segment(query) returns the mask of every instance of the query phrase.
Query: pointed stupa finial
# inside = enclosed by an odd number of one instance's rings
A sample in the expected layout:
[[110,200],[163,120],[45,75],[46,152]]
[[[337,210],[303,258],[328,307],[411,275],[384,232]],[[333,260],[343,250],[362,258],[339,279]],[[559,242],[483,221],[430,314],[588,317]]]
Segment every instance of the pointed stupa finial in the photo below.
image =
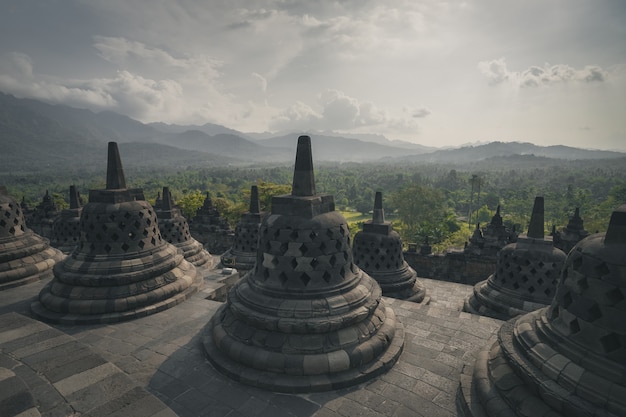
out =
[[107,177],[106,186],[106,190],[123,189],[127,189],[125,179],[120,157],[118,147],[116,142],[109,142],[108,145]]
[[579,219],[580,217],[580,212],[579,207],[576,207],[575,210],[574,217],[572,218],[576,219]]
[[173,203],[170,191],[169,192],[169,187],[163,187],[162,198],[162,210],[165,211],[171,211],[172,209]]
[[260,205],[258,193],[258,186],[252,184],[251,188],[250,201],[249,212],[252,213],[256,214],[260,213]]
[[375,199],[373,212],[373,216],[372,223],[377,224],[382,224],[385,222],[383,205],[382,204],[382,192],[378,191],[377,191],[375,195]]
[[535,197],[534,203],[529,226],[527,236],[531,238],[543,239],[545,235],[544,234],[544,197]]
[[605,237],[604,242],[606,244],[626,244],[626,204],[623,204],[613,211]]
[[501,206],[498,204],[496,211],[496,214],[494,215],[499,216],[502,214],[500,212]]
[[477,231],[480,231],[480,223],[478,222],[477,221],[476,226],[475,230]]
[[300,197],[316,195],[311,146],[311,137],[302,135],[298,139],[296,157],[291,195]]
[[77,209],[81,207],[79,195],[78,193],[75,185],[70,185],[69,191],[70,203],[70,209]]

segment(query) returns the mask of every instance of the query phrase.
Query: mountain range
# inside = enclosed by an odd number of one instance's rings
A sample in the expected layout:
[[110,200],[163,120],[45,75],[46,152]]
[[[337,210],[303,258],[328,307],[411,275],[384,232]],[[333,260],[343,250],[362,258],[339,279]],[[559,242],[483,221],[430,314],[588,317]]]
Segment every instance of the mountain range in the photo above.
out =
[[[145,167],[171,167],[206,166],[279,163],[292,163],[299,132],[263,133],[244,133],[222,126],[209,123],[202,125],[176,125],[161,123],[145,124],[120,114],[108,111],[97,112],[60,105],[54,105],[31,99],[21,99],[0,92],[0,173],[34,172],[62,167],[88,168],[101,165],[107,141],[119,142],[123,160],[129,165]],[[356,134],[340,134],[332,132],[309,132],[313,145],[313,156],[316,161],[405,163],[464,163],[514,155],[529,155],[557,159],[598,159],[626,157],[624,153],[610,151],[588,150],[564,146],[538,146],[530,143],[510,142],[495,142],[452,149],[441,149],[407,142],[390,140],[380,135]]]

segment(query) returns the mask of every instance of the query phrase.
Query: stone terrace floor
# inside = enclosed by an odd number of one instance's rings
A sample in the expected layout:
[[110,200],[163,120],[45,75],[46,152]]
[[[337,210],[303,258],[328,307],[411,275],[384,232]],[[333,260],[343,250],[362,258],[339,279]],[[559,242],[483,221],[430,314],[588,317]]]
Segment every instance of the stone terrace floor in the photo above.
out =
[[[473,366],[476,355],[495,335],[502,322],[461,312],[463,300],[473,290],[470,286],[422,278],[431,298],[429,306],[385,298],[404,325],[405,343],[402,355],[391,371],[369,382],[347,389],[327,392],[295,395],[275,393],[236,383],[213,369],[204,355],[201,343],[202,330],[221,303],[206,299],[207,293],[200,292],[178,306],[151,316],[112,325],[69,326],[63,325],[44,325],[29,318],[29,302],[37,296],[45,281],[0,292],[0,370],[10,364],[24,375],[38,374],[38,378],[21,378],[28,392],[32,394],[34,405],[30,415],[72,415],[70,411],[76,414],[110,416],[116,415],[201,416],[272,416],[425,416],[432,417],[461,415],[457,403],[460,376],[465,366]],[[27,357],[21,360],[9,351],[21,340],[37,340],[44,359],[49,361],[45,369],[66,369],[62,380],[46,379]],[[59,331],[79,349],[87,349],[85,355],[101,359],[81,363],[73,376],[70,359],[73,353],[53,355],[55,343],[43,340],[45,334],[59,341]],[[127,393],[112,392],[111,377],[124,382]],[[108,396],[110,402],[90,410],[89,400],[99,401]],[[8,323],[19,320],[21,331],[9,328]],[[0,387],[4,377],[0,372]]]

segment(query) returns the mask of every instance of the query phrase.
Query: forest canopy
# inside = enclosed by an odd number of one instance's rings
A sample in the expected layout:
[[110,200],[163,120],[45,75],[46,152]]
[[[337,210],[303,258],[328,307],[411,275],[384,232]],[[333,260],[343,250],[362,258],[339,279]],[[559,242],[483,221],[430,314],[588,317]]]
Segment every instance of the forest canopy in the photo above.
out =
[[[354,233],[360,223],[369,218],[376,191],[382,191],[386,216],[400,233],[405,243],[420,242],[427,236],[441,250],[447,245],[462,245],[477,223],[486,224],[500,204],[505,224],[525,233],[535,195],[545,197],[545,227],[548,234],[553,225],[559,228],[565,226],[577,206],[585,222],[585,228],[591,232],[605,231],[611,211],[617,206],[626,202],[626,159],[565,161],[525,156],[513,156],[486,160],[473,164],[398,164],[322,163],[315,166],[316,192],[334,195],[337,208],[342,211],[360,213],[350,228]],[[290,192],[293,166],[258,166],[254,167],[187,167],[181,170],[152,168],[125,169],[128,186],[143,188],[147,199],[153,202],[164,185],[169,187],[174,199],[188,218],[192,217],[208,190],[217,207],[233,226],[247,209],[251,185],[258,185],[262,210],[270,210],[272,196]],[[24,198],[28,205],[34,208],[48,189],[60,208],[67,206],[69,185],[76,185],[81,194],[87,196],[89,189],[104,188],[104,173],[97,175],[85,172],[51,171],[45,175],[7,174],[0,179],[16,199]]]

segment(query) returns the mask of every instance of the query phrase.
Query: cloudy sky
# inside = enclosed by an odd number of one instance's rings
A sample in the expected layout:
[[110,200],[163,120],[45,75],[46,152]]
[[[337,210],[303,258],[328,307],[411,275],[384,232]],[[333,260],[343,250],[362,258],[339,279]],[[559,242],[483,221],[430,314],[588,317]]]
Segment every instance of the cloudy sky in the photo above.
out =
[[203,0],[6,0],[0,14],[0,92],[97,110],[113,110],[145,122],[156,121],[184,124],[216,123],[245,132],[326,130],[382,134],[391,139],[402,139],[434,147],[480,141],[528,141],[543,145],[562,144],[589,148],[626,150],[626,2],[619,0],[471,0],[467,1],[403,0]]

